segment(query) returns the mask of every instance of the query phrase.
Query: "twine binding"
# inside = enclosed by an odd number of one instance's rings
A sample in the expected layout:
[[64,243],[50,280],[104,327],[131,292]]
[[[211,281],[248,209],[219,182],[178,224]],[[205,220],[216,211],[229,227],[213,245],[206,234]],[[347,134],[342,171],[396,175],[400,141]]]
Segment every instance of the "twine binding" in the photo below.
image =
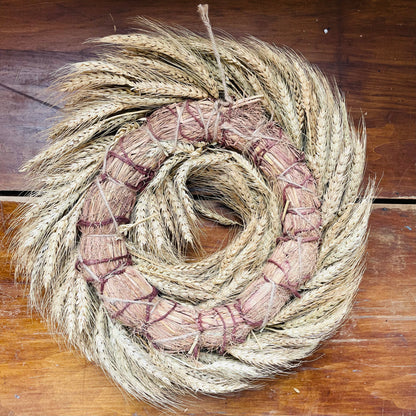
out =
[[[107,155],[105,163],[106,170],[101,174],[103,185],[98,180],[91,187],[86,196],[87,203],[82,211],[80,220],[82,265],[88,266],[84,277],[95,285],[100,294],[108,298],[120,298],[124,283],[123,273],[129,273],[137,288],[130,296],[135,300],[148,300],[146,307],[125,299],[121,302],[104,303],[108,310],[122,323],[148,338],[156,347],[178,352],[195,351],[193,335],[198,334],[198,348],[217,349],[224,353],[228,345],[235,345],[237,332],[239,343],[243,342],[251,330],[259,327],[264,328],[267,323],[288,300],[290,295],[300,296],[297,289],[313,271],[321,233],[319,205],[314,181],[303,158],[284,136],[281,129],[269,123],[267,119],[261,120],[250,116],[261,114],[258,102],[234,109],[231,105],[225,110],[218,107],[219,116],[211,117],[212,124],[203,122],[207,115],[215,114],[216,102],[203,101],[198,102],[186,102],[181,112],[173,105],[154,112],[142,128],[120,138],[119,142]],[[118,199],[113,197],[123,185],[138,192],[143,192],[156,170],[143,165],[142,160],[153,146],[153,139],[149,140],[146,132],[150,130],[159,143],[168,143],[171,134],[174,149],[181,143],[199,142],[206,137],[214,137],[213,131],[221,132],[216,141],[230,150],[246,154],[274,187],[277,192],[281,192],[287,207],[282,234],[277,248],[273,251],[258,279],[243,290],[237,300],[239,307],[233,302],[206,310],[190,307],[176,308],[179,303],[156,296],[148,297],[151,289],[145,278],[132,267],[123,269],[122,273],[114,273],[120,266],[118,261],[129,256],[127,249],[119,240],[108,239],[108,233],[119,234],[118,227],[121,218],[125,224],[133,207],[137,195],[130,193],[124,201],[123,217],[114,215],[113,210],[120,210]],[[253,131],[257,136],[266,130],[278,140],[253,138]],[[105,235],[101,241],[94,237],[92,249],[87,237],[92,231],[96,237],[101,230]],[[175,333],[175,325],[178,321],[190,335]],[[93,256],[105,252],[111,252],[113,257],[101,259]],[[154,160],[154,166],[162,166],[165,156],[161,153],[159,159]],[[106,286],[109,282],[109,275],[113,280],[118,279],[107,291]],[[239,129],[239,134],[232,133],[235,123]],[[202,323],[207,316],[209,321],[203,328]],[[226,119],[227,129],[221,126]],[[94,206],[87,202],[94,198]],[[283,262],[287,265],[286,270],[281,266]],[[265,288],[271,286],[270,294]],[[103,263],[109,268],[104,271]],[[91,273],[95,274],[91,281]]]

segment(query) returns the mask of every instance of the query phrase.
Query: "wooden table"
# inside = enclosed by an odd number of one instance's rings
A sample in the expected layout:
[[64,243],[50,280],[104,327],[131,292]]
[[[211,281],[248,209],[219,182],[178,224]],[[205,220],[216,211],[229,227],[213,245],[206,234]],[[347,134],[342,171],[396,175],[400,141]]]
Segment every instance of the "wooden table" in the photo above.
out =
[[[350,317],[334,338],[328,341],[294,373],[266,382],[261,389],[234,394],[220,399],[201,397],[189,404],[185,415],[416,415],[416,70],[415,46],[416,32],[416,4],[415,0],[381,1],[259,1],[235,0],[224,2],[213,0],[210,4],[210,17],[214,27],[230,32],[237,37],[252,34],[266,41],[287,45],[297,50],[336,80],[344,92],[352,115],[357,119],[363,113],[366,119],[368,136],[367,177],[377,177],[379,190],[371,219],[366,272]],[[202,32],[203,28],[196,12],[196,2],[156,0],[149,2],[127,1],[58,0],[54,2],[3,0],[0,6],[0,242],[9,228],[9,219],[28,187],[17,168],[45,145],[42,133],[58,110],[48,101],[46,89],[50,82],[49,74],[63,65],[92,56],[90,46],[81,43],[88,38],[129,31],[129,17],[144,15]],[[0,415],[158,415],[163,413],[146,404],[132,400],[110,382],[102,371],[75,352],[68,350],[59,336],[50,333],[41,317],[28,311],[22,284],[14,284],[6,242],[0,249]],[[207,245],[216,246],[215,233]]]

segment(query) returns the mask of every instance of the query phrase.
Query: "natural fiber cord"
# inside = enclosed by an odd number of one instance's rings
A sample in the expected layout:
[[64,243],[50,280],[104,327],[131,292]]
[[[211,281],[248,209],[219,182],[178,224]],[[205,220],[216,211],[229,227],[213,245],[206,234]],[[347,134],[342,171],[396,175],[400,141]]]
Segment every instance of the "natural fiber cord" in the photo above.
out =
[[[73,64],[63,71],[56,85],[65,99],[64,116],[50,131],[51,145],[24,167],[37,181],[37,196],[22,209],[13,248],[17,276],[28,280],[30,303],[49,319],[50,324],[133,396],[161,406],[179,406],[185,393],[221,394],[252,387],[253,381],[293,368],[337,329],[349,311],[362,276],[367,227],[373,193],[372,184],[360,194],[365,158],[365,128],[358,134],[348,116],[343,96],[317,69],[289,49],[275,47],[252,38],[239,42],[227,37],[213,37],[206,9],[200,8],[210,39],[145,20],[138,21],[145,30],[127,35],[114,35],[93,41],[104,46],[95,60]],[[199,218],[206,218],[235,230],[227,247],[194,261],[187,258],[188,249],[201,251]]]

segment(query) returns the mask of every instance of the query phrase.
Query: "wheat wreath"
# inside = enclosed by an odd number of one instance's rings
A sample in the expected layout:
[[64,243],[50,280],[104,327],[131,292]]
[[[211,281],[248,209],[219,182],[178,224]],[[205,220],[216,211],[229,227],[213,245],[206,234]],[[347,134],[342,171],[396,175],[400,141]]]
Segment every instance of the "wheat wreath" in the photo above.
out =
[[[50,146],[24,166],[37,181],[37,195],[22,210],[14,243],[16,274],[30,282],[29,300],[67,340],[104,369],[124,389],[137,398],[162,406],[177,406],[185,393],[221,394],[252,387],[253,381],[292,369],[337,329],[350,309],[361,278],[373,186],[360,192],[365,160],[365,128],[357,132],[348,115],[342,94],[315,68],[291,50],[270,45],[253,38],[237,41],[225,36],[213,38],[206,7],[200,6],[201,16],[208,30],[209,38],[141,19],[142,30],[128,35],[113,35],[92,41],[102,45],[95,60],[72,64],[62,72],[56,86],[64,96],[63,117],[49,132]],[[226,247],[192,262],[186,257],[188,248],[200,250],[200,217],[234,229],[234,236]]]

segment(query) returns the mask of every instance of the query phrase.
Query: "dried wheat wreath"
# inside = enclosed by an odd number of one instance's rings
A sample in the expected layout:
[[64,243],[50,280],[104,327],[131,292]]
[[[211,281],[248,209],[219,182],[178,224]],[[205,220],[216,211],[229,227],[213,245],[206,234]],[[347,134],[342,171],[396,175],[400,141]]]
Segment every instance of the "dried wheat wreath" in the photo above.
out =
[[[65,96],[64,117],[50,132],[51,146],[25,166],[41,183],[39,195],[23,209],[15,245],[16,274],[29,279],[31,303],[47,317],[53,326],[132,395],[162,406],[177,405],[184,392],[225,393],[250,387],[253,381],[291,368],[310,353],[339,326],[349,310],[362,275],[362,260],[373,191],[371,185],[363,194],[359,193],[365,161],[365,130],[358,134],[350,121],[341,93],[314,67],[292,51],[251,39],[239,42],[223,37],[214,38],[207,23],[211,39],[146,21],[146,31],[125,35],[111,35],[98,41],[106,46],[96,60],[72,64],[57,84]],[[189,262],[184,255],[188,246],[198,247],[200,216],[240,230],[227,247],[198,261]],[[206,203],[206,199],[219,201],[235,214],[230,218]]]

